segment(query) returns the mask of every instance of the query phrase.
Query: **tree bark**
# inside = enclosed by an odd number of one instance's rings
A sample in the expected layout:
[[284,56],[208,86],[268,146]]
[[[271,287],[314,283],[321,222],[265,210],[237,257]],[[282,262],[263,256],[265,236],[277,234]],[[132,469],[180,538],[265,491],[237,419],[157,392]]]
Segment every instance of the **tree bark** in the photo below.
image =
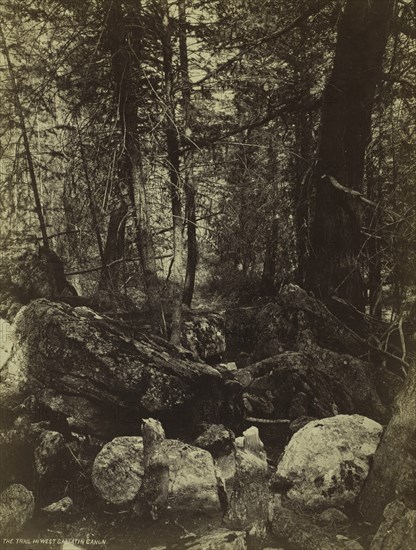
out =
[[279,223],[278,218],[276,215],[271,224],[267,236],[265,248],[265,257],[263,267],[261,286],[263,295],[268,296],[274,296],[276,285],[276,280],[275,282],[276,274],[277,250],[277,244],[279,236]]
[[176,345],[180,344],[181,337],[182,319],[183,273],[183,220],[181,202],[181,186],[179,150],[180,146],[176,121],[173,84],[174,86],[172,40],[169,16],[169,8],[166,0],[161,0],[161,24],[162,30],[161,37],[165,90],[165,125],[167,153],[173,223],[173,251],[174,255],[171,276],[173,299],[170,342]]
[[[138,111],[139,95],[132,74],[132,59],[135,60],[136,68],[140,68],[140,37],[137,31],[135,37],[128,37],[121,9],[120,2],[112,2],[109,8],[107,20],[110,48],[112,55],[112,69],[116,86],[116,95],[118,99],[119,122],[124,138],[126,183],[135,233],[135,239],[141,264],[148,301],[151,325],[153,330],[162,336],[166,336],[166,328],[157,273],[157,267],[154,249],[153,238],[150,226],[146,195],[146,187],[142,164],[140,144],[138,133]],[[136,13],[131,15],[136,15],[140,7],[135,6]],[[139,201],[135,200],[137,191]]]
[[312,175],[312,183],[315,189],[315,202],[310,234],[311,249],[308,261],[306,284],[319,297],[323,299],[336,295],[345,299],[361,310],[365,304],[364,287],[359,267],[358,260],[361,244],[361,215],[359,205],[355,197],[334,187],[330,177],[344,186],[362,192],[365,150],[369,140],[371,128],[371,117],[376,88],[382,77],[382,61],[387,42],[389,26],[392,16],[393,0],[378,0],[372,3],[365,0],[348,0],[338,26],[338,36],[332,72],[325,88],[322,107],[320,137],[317,159]]
[[[380,319],[382,318],[382,255],[381,234],[379,229],[381,224],[381,209],[377,207],[369,212],[367,225],[369,232],[367,247],[368,261],[368,301],[371,315]],[[369,199],[379,206],[382,198],[382,183],[381,178],[378,174],[372,158],[367,165],[367,191]],[[380,158],[382,158],[382,154],[380,150]]]
[[111,211],[107,231],[107,235],[103,255],[105,267],[101,270],[100,289],[111,288],[117,290],[120,286],[122,270],[122,264],[120,263],[107,267],[112,263],[124,257],[126,220],[128,212],[128,206],[121,197],[116,207]]
[[[196,271],[198,259],[198,251],[196,229],[196,207],[195,203],[196,195],[196,190],[192,170],[192,164],[193,150],[185,151],[183,158],[184,186],[186,200],[185,215],[185,219],[187,235],[187,258],[185,278],[183,294],[183,303],[189,307],[191,307],[195,284]],[[186,140],[191,136],[192,130],[191,111],[192,107],[191,102],[191,84],[189,76],[189,68],[186,23],[186,0],[178,0],[179,20],[179,41],[180,69],[182,90],[183,130],[184,136]]]
[[88,167],[83,143],[77,117],[76,118],[76,124],[82,164],[86,186],[88,203],[91,219],[92,228],[95,234],[103,272],[107,273],[107,279],[111,287],[111,281],[104,257],[104,247],[101,234],[97,216],[96,207],[91,181],[89,175]]
[[[311,118],[312,114],[306,110],[301,110],[294,114],[294,144],[296,153],[292,160],[294,175],[294,214],[296,249],[296,283],[303,288],[305,283],[307,248],[308,195],[308,189],[311,161],[313,157],[313,122]],[[311,75],[311,60],[304,45],[308,38],[308,21],[303,21],[295,32],[299,54],[293,57],[293,68],[295,89],[301,93],[306,103],[311,102],[311,83],[313,79]],[[300,7],[303,13],[308,7],[308,2],[302,1]]]

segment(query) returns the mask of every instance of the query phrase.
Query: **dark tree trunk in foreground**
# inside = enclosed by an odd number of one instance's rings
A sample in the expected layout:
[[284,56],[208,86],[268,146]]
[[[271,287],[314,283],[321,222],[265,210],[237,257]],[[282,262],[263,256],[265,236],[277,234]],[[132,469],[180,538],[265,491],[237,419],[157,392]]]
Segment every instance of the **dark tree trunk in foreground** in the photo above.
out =
[[[370,136],[372,111],[376,88],[381,79],[383,56],[386,46],[393,5],[393,0],[378,0],[372,3],[365,0],[348,0],[338,27],[338,34],[333,69],[324,91],[321,119],[321,127],[317,161],[312,176],[312,182],[315,187],[315,205],[310,237],[311,246],[306,285],[319,297],[324,299],[334,295],[340,296],[359,308],[364,308],[364,287],[358,264],[358,257],[361,245],[361,220],[359,199],[347,190],[362,192],[365,152]],[[341,189],[338,184],[348,189]]]
[[416,508],[416,391],[416,371],[414,363],[410,369],[404,387],[396,400],[393,416],[388,425],[381,442],[374,456],[373,464],[360,497],[360,509],[365,519],[374,522],[380,519],[386,505],[396,499],[402,500],[409,508]]

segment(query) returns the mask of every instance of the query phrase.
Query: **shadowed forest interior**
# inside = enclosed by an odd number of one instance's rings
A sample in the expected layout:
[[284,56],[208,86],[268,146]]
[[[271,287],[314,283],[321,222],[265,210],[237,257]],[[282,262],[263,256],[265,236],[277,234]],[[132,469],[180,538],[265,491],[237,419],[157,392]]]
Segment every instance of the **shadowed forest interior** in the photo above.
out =
[[[272,547],[312,550],[357,549],[411,550],[416,547],[416,403],[415,399],[416,285],[416,2],[406,0],[0,0],[0,231],[1,401],[0,460],[1,474],[0,531],[14,540],[7,548],[30,549],[30,541],[49,530],[53,535],[49,548],[83,548],[92,532],[103,548],[238,550]],[[336,467],[325,454],[329,448],[338,448],[342,461]],[[20,531],[29,543],[13,546]],[[309,481],[300,479],[313,461]],[[4,503],[18,515],[13,520]]]

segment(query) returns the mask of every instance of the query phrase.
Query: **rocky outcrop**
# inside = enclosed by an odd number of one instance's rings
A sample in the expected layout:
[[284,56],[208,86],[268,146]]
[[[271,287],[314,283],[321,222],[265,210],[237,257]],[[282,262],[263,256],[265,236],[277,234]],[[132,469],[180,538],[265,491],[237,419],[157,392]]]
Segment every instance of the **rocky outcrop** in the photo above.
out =
[[3,484],[24,482],[26,484],[33,483],[34,475],[34,459],[33,454],[34,452],[33,443],[27,430],[14,429],[4,430],[0,431],[0,462],[1,480]]
[[0,493],[0,532],[3,537],[12,537],[20,532],[23,527],[32,517],[34,512],[35,506],[34,498],[33,494],[22,485],[15,484],[10,486],[5,490]]
[[159,421],[153,419],[143,420],[142,428],[144,449],[144,476],[136,510],[139,515],[149,511],[154,519],[168,513],[174,517],[198,515],[219,515],[221,511],[217,482],[213,458],[208,451],[175,440],[165,439],[165,433]]
[[342,413],[345,414],[358,413],[382,422],[386,421],[389,415],[388,411],[383,405],[375,388],[374,371],[370,364],[346,354],[342,354],[321,348],[312,346],[305,351],[289,351],[239,370],[235,374],[235,378],[245,387],[243,396],[246,416],[251,417],[294,420],[299,417],[312,417],[321,418]]
[[179,358],[180,352],[164,341],[143,337],[140,341],[131,339],[109,322],[106,318],[84,308],[74,308],[42,299],[33,301],[20,312],[15,324],[15,335],[21,370],[30,378],[30,390],[36,397],[40,405],[66,417],[71,430],[110,439],[116,435],[136,435],[141,418],[153,415],[163,419],[167,428],[173,431],[187,429],[192,432],[193,426],[206,420],[230,423],[234,415],[238,413],[238,387],[227,384],[216,370],[207,365]]
[[210,452],[215,459],[222,455],[227,455],[233,450],[235,437],[232,431],[227,428],[223,425],[212,424],[205,427],[201,434],[197,437],[194,443],[197,446]]
[[[24,399],[25,391],[27,387],[27,369],[20,349],[15,344],[14,330],[13,325],[4,319],[0,319],[1,338],[0,351],[0,408],[5,411],[8,409],[14,409]],[[2,425],[3,423],[4,413],[2,413]]]
[[277,355],[284,351],[308,349],[311,344],[344,354],[361,355],[367,351],[365,344],[348,328],[342,323],[328,310],[324,304],[296,285],[290,284],[282,289],[277,298],[277,302],[268,304],[257,314],[254,327],[255,341],[253,353],[253,362]]
[[35,472],[39,481],[54,480],[61,478],[62,474],[69,471],[71,462],[71,456],[61,433],[49,430],[44,430],[39,434],[37,444],[35,448],[34,454]]
[[64,497],[58,501],[51,504],[41,509],[43,512],[50,516],[66,516],[72,511],[73,507],[73,500],[69,497]]
[[331,507],[342,507],[354,503],[361,490],[368,473],[371,459],[380,440],[382,428],[379,424],[367,418],[357,415],[339,415],[334,417],[313,421],[294,434],[286,448],[272,480],[273,489],[283,494],[289,503],[308,510],[320,510]]
[[251,353],[255,344],[254,324],[257,315],[259,311],[259,307],[242,307],[240,308],[230,309],[225,312],[225,330],[227,354],[228,359],[231,360],[237,356],[240,352]]
[[198,538],[189,545],[185,546],[190,550],[247,550],[246,537],[246,533],[243,531],[231,531],[224,529],[219,529],[207,535]]
[[118,437],[107,443],[95,458],[92,471],[92,482],[99,495],[106,501],[112,504],[119,505],[124,505],[132,502],[138,493],[142,484],[143,472],[143,438],[138,436]]
[[316,522],[314,517],[301,512],[286,508],[282,503],[280,496],[275,496],[272,504],[271,527],[272,532],[278,540],[290,545],[290,548],[295,548],[297,550],[362,550],[363,547],[357,542],[340,533],[336,525],[324,527]]
[[414,363],[409,369],[405,383],[395,402],[393,415],[387,426],[381,442],[374,457],[373,464],[360,498],[360,511],[367,520],[374,523],[379,521],[387,504],[397,499],[402,500],[409,508],[416,509],[416,411],[415,403],[416,387],[416,369]]
[[208,314],[203,316],[199,315],[184,321],[183,326],[181,340],[182,345],[193,352],[196,356],[203,360],[219,359],[224,354],[226,347],[224,320],[222,316],[217,314]]
[[414,550],[416,547],[416,510],[408,509],[403,502],[396,500],[389,504],[385,509],[383,514],[384,518],[378,530],[371,543],[370,550]]
[[45,250],[42,246],[35,251],[28,251],[17,258],[4,259],[0,267],[0,316],[12,322],[16,314],[22,306],[37,298],[55,299],[62,297],[76,295],[76,291],[68,282],[65,277],[63,264],[59,257],[51,250]]
[[265,522],[268,514],[269,484],[268,466],[263,444],[259,437],[259,433],[257,427],[250,427],[240,437],[236,438],[234,452],[219,458],[216,462],[217,474],[226,498],[226,513],[224,519],[227,526],[236,529],[246,529],[255,524]]

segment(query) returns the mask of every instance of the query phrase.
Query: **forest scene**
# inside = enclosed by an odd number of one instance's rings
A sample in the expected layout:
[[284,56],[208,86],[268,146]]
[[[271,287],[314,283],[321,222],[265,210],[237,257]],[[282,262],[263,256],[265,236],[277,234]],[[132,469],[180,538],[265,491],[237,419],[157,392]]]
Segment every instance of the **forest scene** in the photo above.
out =
[[299,550],[415,550],[416,537],[416,1],[403,0],[0,0],[0,330],[0,548],[11,550]]

